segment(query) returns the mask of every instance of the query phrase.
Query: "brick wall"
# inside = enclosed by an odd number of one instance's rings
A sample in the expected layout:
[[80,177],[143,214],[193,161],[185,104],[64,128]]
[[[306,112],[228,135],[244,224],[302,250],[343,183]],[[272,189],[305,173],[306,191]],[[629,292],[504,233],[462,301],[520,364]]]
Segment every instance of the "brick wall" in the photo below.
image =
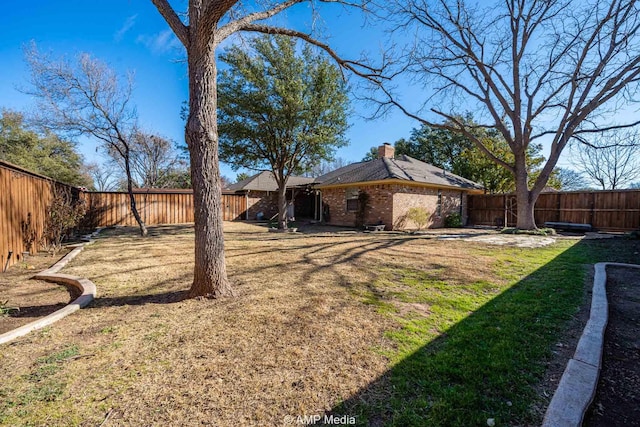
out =
[[361,191],[365,191],[369,196],[368,208],[365,213],[365,223],[370,224],[384,223],[389,230],[393,220],[393,196],[389,189],[388,185],[364,185],[351,187],[326,189],[322,190],[322,197],[323,203],[329,204],[330,214],[330,219],[329,224],[354,227],[356,220],[356,211],[347,211],[346,195],[348,190],[356,188]]
[[346,206],[346,188],[334,188],[330,189],[322,189],[322,202],[329,207],[329,218],[324,218],[327,223],[333,225],[350,226],[354,226],[355,222],[355,212],[348,212]]
[[[398,229],[410,229],[416,226],[409,221],[402,224],[401,219],[411,207],[422,207],[432,214],[429,227],[435,228],[444,226],[444,218],[451,213],[459,213],[461,203],[466,207],[466,193],[462,193],[462,200],[460,191],[441,190],[442,198],[441,216],[436,215],[438,195],[438,189],[406,185],[390,184],[392,185],[365,185],[350,187],[322,189],[322,202],[328,204],[330,209],[330,219],[328,223],[333,225],[354,226],[356,219],[356,212],[347,211],[346,195],[348,190],[356,188],[369,194],[369,206],[365,214],[365,223],[370,224],[384,223],[387,230]],[[463,222],[466,221],[466,213],[463,208]]]
[[278,199],[278,195],[276,191],[272,192],[258,191],[253,190],[248,193],[247,201],[248,217],[249,220],[255,220],[258,212],[263,212],[265,219],[268,219],[275,215],[278,211],[277,203]]
[[439,228],[444,226],[444,220],[450,213],[460,213],[460,205],[465,203],[466,193],[462,193],[462,199],[460,191],[449,190],[441,189],[441,204],[440,213],[438,216],[438,189],[432,188],[410,186],[392,185],[393,197],[393,219],[394,229],[411,229],[417,226],[410,221],[403,221],[403,217],[407,214],[408,210],[415,207],[423,207],[430,215],[429,228]]

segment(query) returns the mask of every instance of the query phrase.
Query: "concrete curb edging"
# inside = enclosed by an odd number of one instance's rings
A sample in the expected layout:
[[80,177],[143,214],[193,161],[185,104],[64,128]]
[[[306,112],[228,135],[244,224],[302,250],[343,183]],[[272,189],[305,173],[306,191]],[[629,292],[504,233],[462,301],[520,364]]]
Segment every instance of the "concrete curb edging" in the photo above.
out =
[[94,283],[85,278],[57,273],[82,251],[86,245],[94,243],[93,239],[103,228],[98,228],[95,232],[82,238],[85,242],[76,247],[64,257],[51,267],[33,276],[33,279],[46,281],[73,286],[79,289],[82,293],[79,297],[63,308],[42,318],[0,335],[0,344],[3,344],[25,335],[33,331],[50,325],[78,310],[88,305],[96,296],[96,288]]
[[606,291],[606,266],[640,268],[640,265],[617,263],[596,263],[595,269],[590,316],[579,341],[573,357],[569,361],[547,410],[543,422],[542,427],[577,427],[581,426],[585,414],[595,395],[598,380],[601,366],[605,329],[608,321],[608,305]]

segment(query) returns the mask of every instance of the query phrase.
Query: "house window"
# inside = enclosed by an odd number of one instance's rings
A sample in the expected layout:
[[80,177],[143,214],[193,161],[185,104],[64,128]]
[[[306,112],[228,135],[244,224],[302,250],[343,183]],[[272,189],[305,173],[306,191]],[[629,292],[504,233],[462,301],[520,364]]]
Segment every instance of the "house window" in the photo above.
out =
[[442,194],[441,190],[438,190],[437,196],[436,215],[436,216],[440,217],[441,216],[442,206]]
[[353,212],[358,210],[359,204],[358,196],[359,196],[359,188],[347,188],[345,193],[346,197],[346,210],[349,212]]

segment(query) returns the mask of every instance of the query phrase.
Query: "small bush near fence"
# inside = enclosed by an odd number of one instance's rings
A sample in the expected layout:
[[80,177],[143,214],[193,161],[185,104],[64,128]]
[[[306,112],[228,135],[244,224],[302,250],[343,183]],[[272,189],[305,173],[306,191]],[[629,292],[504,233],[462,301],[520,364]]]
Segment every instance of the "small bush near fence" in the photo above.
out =
[[462,226],[462,218],[460,214],[458,213],[452,213],[445,218],[445,222],[444,223],[446,228],[461,228]]
[[54,254],[58,252],[62,245],[62,241],[66,239],[73,228],[76,227],[85,215],[86,211],[85,201],[81,199],[73,200],[70,189],[62,188],[57,188],[50,204],[47,209],[47,213],[43,238],[43,247],[49,252]]

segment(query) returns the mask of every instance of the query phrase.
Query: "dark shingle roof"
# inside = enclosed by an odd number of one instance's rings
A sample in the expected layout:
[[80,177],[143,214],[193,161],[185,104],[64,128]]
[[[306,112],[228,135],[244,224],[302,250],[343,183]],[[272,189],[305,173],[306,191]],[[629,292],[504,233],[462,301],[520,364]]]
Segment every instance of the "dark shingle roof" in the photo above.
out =
[[483,187],[479,184],[426,163],[405,155],[401,155],[394,159],[385,157],[370,161],[355,163],[336,170],[317,178],[315,182],[320,187],[325,186],[385,180],[386,179],[396,179],[439,186],[464,188],[469,189],[482,189]]
[[[278,186],[272,172],[270,171],[263,171],[259,173],[239,182],[232,184],[227,187],[227,190],[234,191],[252,190],[257,191],[278,191]],[[287,188],[289,188],[312,183],[314,180],[313,178],[294,176],[290,176],[287,183]]]

